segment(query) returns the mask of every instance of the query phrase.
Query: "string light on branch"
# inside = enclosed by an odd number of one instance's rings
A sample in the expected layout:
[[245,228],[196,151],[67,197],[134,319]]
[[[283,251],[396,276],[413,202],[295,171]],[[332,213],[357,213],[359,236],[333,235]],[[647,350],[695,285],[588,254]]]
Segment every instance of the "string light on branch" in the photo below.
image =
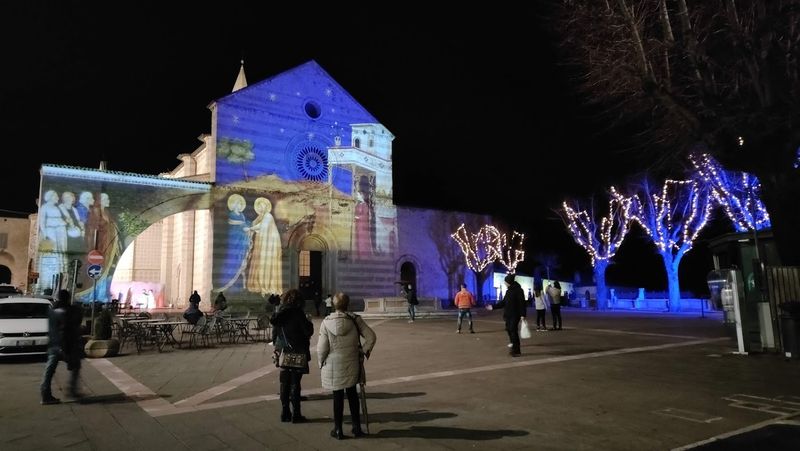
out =
[[645,200],[644,204],[640,203],[638,196],[633,199],[633,206],[629,213],[630,219],[637,222],[651,238],[661,255],[667,253],[678,259],[691,249],[695,240],[711,216],[712,204],[709,191],[696,180],[668,180],[663,183],[660,193],[650,193],[650,186],[646,181],[642,184],[644,191],[643,196]]
[[473,271],[480,272],[493,262],[498,260],[508,269],[509,273],[514,273],[518,263],[524,261],[524,253],[522,249],[524,242],[524,235],[514,231],[510,243],[505,233],[500,232],[497,228],[491,225],[485,225],[476,233],[470,233],[462,223],[451,236],[458,244],[464,254],[467,266]]
[[581,209],[575,202],[572,206],[566,201],[562,203],[563,218],[564,218],[568,229],[574,240],[585,250],[592,260],[592,266],[608,262],[614,256],[629,230],[632,213],[633,199],[622,195],[612,186],[609,190],[609,200],[606,215],[598,219],[593,210],[589,212]]
[[731,221],[738,232],[758,230],[769,228],[771,224],[769,215],[760,197],[761,185],[757,177],[744,172],[724,170],[715,158],[705,153],[693,153],[688,156],[695,170],[695,178],[702,182],[711,193],[714,204],[720,206]]

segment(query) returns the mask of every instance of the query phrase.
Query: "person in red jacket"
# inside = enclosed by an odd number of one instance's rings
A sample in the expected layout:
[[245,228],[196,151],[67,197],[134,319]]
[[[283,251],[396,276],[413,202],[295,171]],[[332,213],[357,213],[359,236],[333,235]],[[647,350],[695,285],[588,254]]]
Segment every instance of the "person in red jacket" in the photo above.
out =
[[458,314],[457,333],[461,334],[462,321],[465,315],[469,318],[469,327],[470,333],[474,333],[472,316],[471,312],[471,308],[476,306],[476,302],[472,294],[468,291],[465,283],[460,283],[460,291],[455,296],[454,303],[458,310]]

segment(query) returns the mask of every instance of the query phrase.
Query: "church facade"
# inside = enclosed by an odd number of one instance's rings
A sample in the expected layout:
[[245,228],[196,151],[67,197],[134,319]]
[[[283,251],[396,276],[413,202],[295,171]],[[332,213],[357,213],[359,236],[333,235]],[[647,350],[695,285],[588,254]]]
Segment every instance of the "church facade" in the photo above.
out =
[[[268,295],[299,287],[310,300],[341,290],[356,298],[397,296],[400,282],[413,284],[421,297],[448,299],[462,280],[476,287],[459,248],[451,236],[462,222],[474,231],[493,220],[489,216],[397,206],[393,203],[392,133],[349,95],[313,60],[300,66],[247,87],[243,68],[232,93],[211,103],[211,134],[201,136],[201,144],[193,153],[180,155],[181,163],[171,172],[154,176],[54,166],[43,166],[38,221],[38,266],[40,291],[66,281],[79,285],[77,299],[106,301],[115,298],[150,307],[181,307],[194,289],[210,302],[220,291],[230,300],[262,302]],[[492,292],[490,276],[485,291]],[[95,274],[86,271],[95,262]]]

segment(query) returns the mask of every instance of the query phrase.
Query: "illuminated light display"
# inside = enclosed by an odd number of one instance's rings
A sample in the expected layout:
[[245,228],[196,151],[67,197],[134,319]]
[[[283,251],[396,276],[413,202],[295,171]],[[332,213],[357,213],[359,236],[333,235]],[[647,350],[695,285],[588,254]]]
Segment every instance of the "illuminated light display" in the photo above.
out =
[[723,169],[716,159],[705,153],[692,153],[688,156],[693,166],[696,177],[710,190],[714,203],[720,207],[731,221],[737,232],[760,230],[771,227],[769,215],[760,197],[761,187],[757,177],[744,172],[730,171]]
[[606,262],[614,256],[622,243],[628,231],[631,218],[630,214],[633,200],[622,195],[612,186],[609,191],[611,197],[608,204],[608,213],[597,222],[593,211],[581,210],[577,204],[571,205],[565,201],[562,206],[568,229],[574,239],[589,254],[593,266],[600,262]]
[[524,244],[524,234],[514,231],[511,238],[510,244],[506,234],[499,231],[496,227],[489,225],[484,225],[477,233],[473,234],[468,232],[465,225],[461,224],[451,236],[458,244],[464,254],[467,265],[472,271],[479,273],[491,263],[497,261],[504,265],[509,273],[515,273],[517,265],[524,260],[525,253],[522,249]]
[[641,203],[638,196],[633,197],[633,203],[629,213],[630,219],[637,222],[652,240],[663,260],[667,275],[670,309],[675,310],[679,308],[680,292],[678,269],[683,256],[692,249],[694,241],[705,226],[711,215],[713,206],[709,189],[696,180],[666,180],[662,186],[660,193],[652,192],[650,185],[646,179],[641,185],[643,201]]
[[524,261],[525,253],[523,249],[525,236],[517,231],[513,231],[509,244],[506,234],[501,234],[501,243],[500,248],[501,252],[498,252],[498,259],[506,268],[508,273],[515,273],[518,263]]
[[484,226],[476,233],[467,232],[465,224],[461,224],[456,231],[451,236],[458,244],[464,254],[467,265],[473,272],[480,273],[490,264],[498,259],[499,242],[501,234],[497,229],[491,226]]
[[588,212],[575,203],[563,202],[562,206],[561,215],[572,237],[590,256],[597,286],[597,307],[603,310],[606,306],[607,298],[605,279],[605,271],[610,261],[614,256],[622,243],[630,228],[633,199],[622,195],[612,186],[609,190],[610,197],[606,215],[598,218],[592,204]]

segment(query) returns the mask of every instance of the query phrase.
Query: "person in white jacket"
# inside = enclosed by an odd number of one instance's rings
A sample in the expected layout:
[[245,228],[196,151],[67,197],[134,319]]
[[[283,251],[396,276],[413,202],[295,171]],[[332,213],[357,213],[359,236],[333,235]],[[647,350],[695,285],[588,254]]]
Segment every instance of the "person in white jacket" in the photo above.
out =
[[344,402],[344,395],[347,394],[352,423],[352,432],[355,437],[366,436],[361,427],[358,394],[355,386],[366,381],[363,369],[363,358],[369,358],[377,339],[374,332],[359,315],[347,313],[350,299],[348,295],[340,292],[335,295],[333,300],[334,312],[324,318],[319,329],[319,339],[317,345],[317,352],[323,388],[333,391],[334,428],[329,435],[340,440],[346,438],[342,430]]

